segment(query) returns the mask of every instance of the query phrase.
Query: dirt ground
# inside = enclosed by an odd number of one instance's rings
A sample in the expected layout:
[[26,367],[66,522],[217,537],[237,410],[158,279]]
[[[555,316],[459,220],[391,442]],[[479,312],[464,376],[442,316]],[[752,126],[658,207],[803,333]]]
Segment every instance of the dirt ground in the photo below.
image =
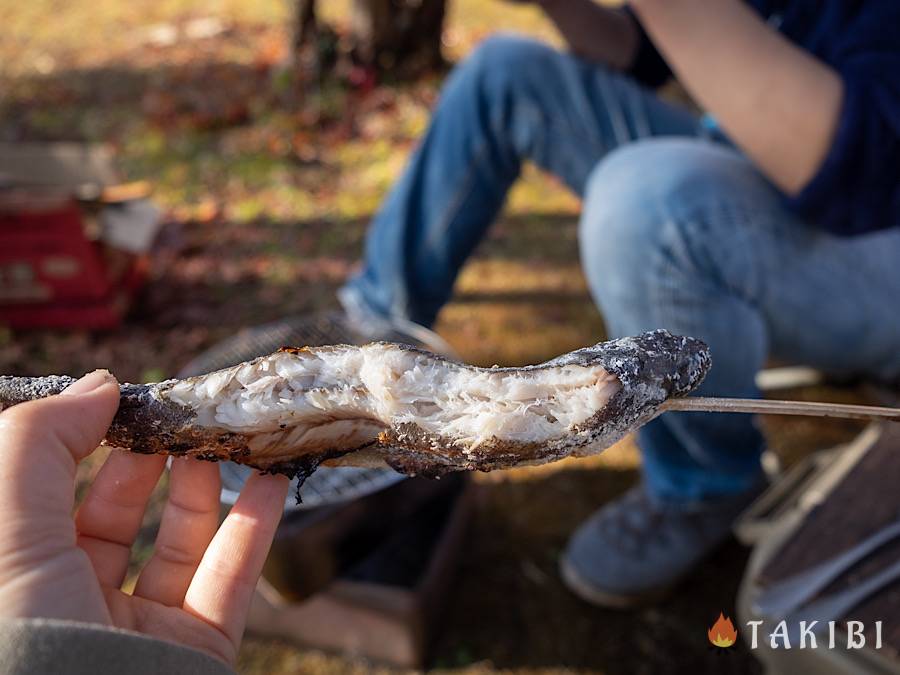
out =
[[[129,177],[150,179],[169,222],[146,288],[122,328],[105,333],[0,330],[0,372],[11,374],[79,373],[107,366],[123,380],[149,381],[171,376],[193,356],[245,326],[335,306],[334,291],[357,265],[366,223],[426,124],[443,75],[436,74],[412,85],[381,85],[366,93],[330,80],[308,94],[300,109],[287,113],[280,104],[278,70],[285,46],[286,3],[219,1],[213,13],[202,3],[186,0],[74,3],[61,7],[50,0],[36,0],[0,9],[8,38],[0,44],[0,137],[4,139],[87,140],[112,142]],[[596,507],[620,494],[639,478],[637,448],[627,441],[596,458],[476,477],[483,495],[464,542],[456,584],[437,635],[431,667],[438,673],[758,673],[761,669],[742,645],[724,654],[708,645],[706,630],[721,611],[730,616],[748,551],[730,542],[694,572],[671,598],[654,608],[633,612],[604,611],[583,605],[564,590],[556,573],[556,559],[571,529]],[[436,328],[466,360],[482,365],[534,363],[603,338],[603,321],[591,302],[577,260],[577,200],[549,178],[528,167],[503,214],[461,276],[453,302],[443,310]],[[514,28],[550,40],[557,39],[535,9],[479,0],[454,1],[445,41],[448,55],[458,59],[497,27]],[[239,671],[249,674],[393,672],[381,667],[251,636],[241,650]],[[840,422],[765,420],[772,447],[786,463],[850,437],[859,426]],[[214,36],[160,44],[158,29],[212,16],[223,29]],[[162,482],[135,550],[135,571],[149,552],[166,487]],[[834,400],[859,400],[854,392],[819,390],[788,394]],[[347,2],[327,3],[329,17],[340,26]],[[82,487],[100,463],[94,459],[81,469]]]

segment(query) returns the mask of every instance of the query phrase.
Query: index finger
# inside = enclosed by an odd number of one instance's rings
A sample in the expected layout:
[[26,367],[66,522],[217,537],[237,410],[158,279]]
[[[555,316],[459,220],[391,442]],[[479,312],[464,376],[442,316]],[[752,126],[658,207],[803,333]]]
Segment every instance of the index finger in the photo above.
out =
[[283,511],[289,482],[286,477],[254,474],[248,479],[238,499],[205,552],[186,594],[183,608],[217,628],[228,637],[236,649],[240,642],[253,593]]

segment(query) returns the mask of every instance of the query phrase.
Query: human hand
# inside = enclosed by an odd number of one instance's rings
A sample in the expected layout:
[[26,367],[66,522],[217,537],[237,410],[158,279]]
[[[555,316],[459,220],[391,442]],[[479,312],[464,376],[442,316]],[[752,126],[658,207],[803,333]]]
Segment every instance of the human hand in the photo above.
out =
[[131,596],[121,590],[130,556],[150,496],[165,465],[166,457],[112,450],[73,518],[76,465],[99,445],[118,407],[118,383],[105,371],[96,371],[77,381],[61,395],[18,405],[0,414],[0,617],[68,619],[120,627],[198,649],[234,666],[251,598],[283,509],[288,483],[286,477],[255,475],[249,479],[239,499],[219,529],[219,473],[216,464],[190,459],[175,459],[172,464],[169,493],[153,555],[143,569]]

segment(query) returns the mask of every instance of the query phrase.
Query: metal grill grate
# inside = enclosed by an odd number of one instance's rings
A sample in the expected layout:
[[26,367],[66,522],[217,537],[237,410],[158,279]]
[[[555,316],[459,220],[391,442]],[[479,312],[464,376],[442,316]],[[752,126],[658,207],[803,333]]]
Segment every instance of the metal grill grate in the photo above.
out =
[[[420,346],[439,352],[446,352],[446,343],[435,334],[421,326],[382,322],[361,326],[351,324],[342,313],[330,312],[290,318],[243,330],[206,351],[186,365],[179,373],[178,377],[187,377],[217,370],[272,352],[283,346],[319,346],[331,344],[363,344],[375,340],[384,340]],[[404,479],[403,475],[387,468],[322,467],[306,480],[300,491],[302,503],[296,506],[294,498],[295,486],[290,490],[285,506],[286,510],[308,509],[358,498],[377,491]],[[221,500],[228,504],[234,503],[241,488],[253,469],[232,463],[221,463],[222,487]]]

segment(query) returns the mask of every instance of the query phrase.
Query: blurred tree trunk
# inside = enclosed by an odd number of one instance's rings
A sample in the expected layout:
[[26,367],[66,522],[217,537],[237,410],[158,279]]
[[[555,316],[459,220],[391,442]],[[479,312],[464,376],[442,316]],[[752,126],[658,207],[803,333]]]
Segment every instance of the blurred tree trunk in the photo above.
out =
[[293,50],[296,55],[299,52],[306,46],[314,42],[318,31],[318,26],[316,14],[316,5],[315,0],[296,0],[293,34]]
[[[356,64],[383,74],[388,73],[397,77],[414,77],[424,72],[445,65],[440,46],[447,0],[354,0],[351,21],[351,34],[346,37],[346,49]],[[293,39],[295,63],[309,62],[300,54],[317,48],[318,37],[323,28],[321,21],[317,21],[315,0],[295,0],[295,13]]]
[[441,42],[446,0],[354,0],[353,21],[353,48],[356,59],[364,65],[373,67],[380,72],[394,72],[400,75],[414,75],[443,65]]

